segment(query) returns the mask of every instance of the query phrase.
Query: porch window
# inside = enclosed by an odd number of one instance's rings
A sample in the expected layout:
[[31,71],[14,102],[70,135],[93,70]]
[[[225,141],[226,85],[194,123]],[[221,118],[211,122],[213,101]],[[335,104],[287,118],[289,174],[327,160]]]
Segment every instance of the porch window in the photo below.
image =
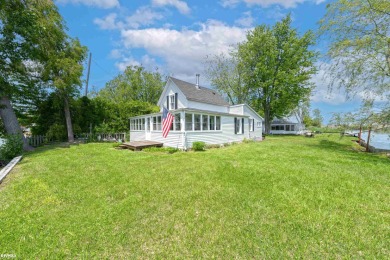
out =
[[286,125],[286,131],[290,131],[290,125]]
[[209,116],[207,115],[202,115],[202,130],[205,131],[209,130],[208,124],[209,122]]
[[181,115],[182,114],[178,113],[174,115],[174,130],[177,131],[181,131]]
[[216,130],[221,130],[221,117],[220,116],[216,116]]
[[210,130],[215,130],[215,116],[209,116],[209,126]]
[[153,130],[156,131],[160,131],[161,129],[161,116],[156,116],[154,117],[153,118]]
[[295,125],[291,125],[290,130],[291,131],[295,131]]
[[193,114],[187,113],[185,115],[185,130],[188,131],[192,131],[193,129],[192,124],[193,126],[192,122],[193,124]]
[[145,130],[145,118],[142,118],[141,121],[141,129],[139,130]]
[[200,131],[201,129],[201,115],[199,114],[194,114],[194,130],[196,131]]

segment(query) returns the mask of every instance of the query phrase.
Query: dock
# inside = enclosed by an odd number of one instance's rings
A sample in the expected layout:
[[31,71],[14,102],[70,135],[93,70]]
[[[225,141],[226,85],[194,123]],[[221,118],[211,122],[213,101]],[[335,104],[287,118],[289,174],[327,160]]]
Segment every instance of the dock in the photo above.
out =
[[140,151],[145,148],[154,147],[162,147],[163,145],[163,143],[152,141],[130,141],[132,142],[127,142],[120,145],[119,144],[119,148],[124,149],[130,149],[134,151]]

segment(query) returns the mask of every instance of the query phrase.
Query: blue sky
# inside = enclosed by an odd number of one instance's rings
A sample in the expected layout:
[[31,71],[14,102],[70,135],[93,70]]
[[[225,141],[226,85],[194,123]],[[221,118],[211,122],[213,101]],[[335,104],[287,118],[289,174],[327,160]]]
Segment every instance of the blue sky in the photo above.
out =
[[[325,13],[327,0],[224,0],[214,1],[200,0],[196,1],[174,0],[56,0],[55,2],[68,27],[70,36],[79,38],[82,44],[88,47],[92,53],[91,74],[89,84],[90,89],[98,90],[105,86],[106,82],[112,79],[121,72],[129,65],[141,65],[150,70],[158,69],[161,73],[191,82],[195,82],[195,73],[201,73],[201,85],[210,86],[206,78],[202,77],[204,68],[203,63],[206,56],[229,51],[231,46],[245,40],[246,33],[257,25],[262,24],[273,24],[283,18],[286,14],[291,13],[293,18],[293,25],[301,33],[317,29],[317,22]],[[312,79],[316,86],[311,98],[311,109],[319,108],[327,123],[333,112],[354,111],[359,107],[360,102],[358,96],[351,100],[346,99],[343,91],[335,90],[329,93],[327,84],[329,80],[324,77],[325,68],[321,66],[318,73]],[[326,43],[318,42],[314,48],[322,53],[326,51]],[[324,65],[320,60],[317,65]]]

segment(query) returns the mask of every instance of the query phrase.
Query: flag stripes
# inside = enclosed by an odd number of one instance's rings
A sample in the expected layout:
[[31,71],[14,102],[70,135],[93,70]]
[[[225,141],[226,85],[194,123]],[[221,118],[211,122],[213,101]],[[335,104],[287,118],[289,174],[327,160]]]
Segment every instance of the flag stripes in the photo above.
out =
[[166,138],[169,132],[174,118],[172,114],[164,107],[163,107],[162,128],[162,133],[164,138]]

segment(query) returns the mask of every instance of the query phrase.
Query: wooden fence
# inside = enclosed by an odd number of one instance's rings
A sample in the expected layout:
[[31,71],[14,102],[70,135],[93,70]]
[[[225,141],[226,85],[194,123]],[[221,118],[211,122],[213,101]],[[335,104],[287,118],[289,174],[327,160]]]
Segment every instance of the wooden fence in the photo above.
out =
[[[103,133],[91,134],[87,133],[89,134],[82,134],[75,137],[75,140],[78,141],[90,140],[93,141],[111,141],[113,142],[118,141],[125,142],[126,140],[126,133]],[[32,136],[26,137],[26,138],[31,146],[36,147],[40,146],[44,144],[49,144],[55,142],[52,140],[44,135],[34,135]]]

